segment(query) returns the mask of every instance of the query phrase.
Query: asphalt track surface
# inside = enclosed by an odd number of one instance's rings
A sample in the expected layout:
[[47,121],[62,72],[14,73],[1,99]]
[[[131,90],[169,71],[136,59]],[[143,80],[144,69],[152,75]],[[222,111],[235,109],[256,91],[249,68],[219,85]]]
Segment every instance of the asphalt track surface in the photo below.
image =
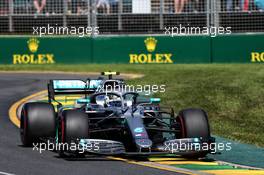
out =
[[0,73],[0,174],[35,175],[54,174],[58,175],[73,174],[106,175],[159,175],[182,174],[173,172],[167,171],[131,164],[124,162],[107,159],[104,157],[92,157],[84,159],[71,159],[69,160],[58,158],[57,153],[46,151],[41,154],[37,151],[33,151],[32,148],[25,148],[21,146],[18,128],[9,121],[8,114],[8,110],[11,105],[22,98],[45,89],[49,79],[72,78],[78,78],[82,77],[85,79],[86,77],[78,75],[43,74],[12,73]]

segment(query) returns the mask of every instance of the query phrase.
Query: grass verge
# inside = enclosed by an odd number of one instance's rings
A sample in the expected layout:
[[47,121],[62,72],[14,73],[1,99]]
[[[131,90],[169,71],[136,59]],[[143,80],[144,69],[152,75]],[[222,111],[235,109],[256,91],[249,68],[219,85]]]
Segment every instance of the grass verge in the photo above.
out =
[[37,71],[94,72],[109,71],[107,70],[118,71],[128,73],[136,73],[145,74],[144,78],[129,80],[128,84],[159,84],[166,84],[166,93],[156,95],[162,98],[162,103],[173,107],[177,110],[192,107],[199,107],[204,109],[208,112],[211,128],[213,134],[238,141],[257,145],[263,147],[264,145],[264,87],[264,65],[260,64],[216,64],[162,65],[129,65],[111,64],[107,65],[101,64],[93,64],[89,65],[50,65],[44,66],[42,65],[26,66],[0,65],[0,71],[20,71],[24,70]]

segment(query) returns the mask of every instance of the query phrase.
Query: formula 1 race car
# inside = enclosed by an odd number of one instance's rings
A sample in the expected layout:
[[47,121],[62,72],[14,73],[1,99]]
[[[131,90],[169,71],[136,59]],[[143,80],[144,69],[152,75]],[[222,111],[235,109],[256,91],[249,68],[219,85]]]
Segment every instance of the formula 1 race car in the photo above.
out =
[[[188,157],[197,158],[206,156],[213,149],[212,145],[216,140],[211,136],[206,112],[201,109],[185,109],[176,114],[173,109],[165,110],[160,107],[160,99],[143,96],[136,92],[126,92],[114,91],[110,92],[102,91],[97,93],[95,89],[103,82],[100,79],[83,81],[81,80],[51,80],[48,86],[48,102],[31,102],[24,104],[21,114],[20,131],[21,139],[24,146],[31,146],[35,143],[45,142],[49,141],[59,146],[57,150],[61,156],[70,155],[102,154],[103,155],[141,155],[164,154],[172,153]],[[75,104],[71,106],[61,104],[56,98],[56,96],[63,95],[77,95],[82,95],[80,98],[76,99]],[[68,145],[77,145],[76,149],[72,149]],[[207,149],[203,149],[205,144]]]

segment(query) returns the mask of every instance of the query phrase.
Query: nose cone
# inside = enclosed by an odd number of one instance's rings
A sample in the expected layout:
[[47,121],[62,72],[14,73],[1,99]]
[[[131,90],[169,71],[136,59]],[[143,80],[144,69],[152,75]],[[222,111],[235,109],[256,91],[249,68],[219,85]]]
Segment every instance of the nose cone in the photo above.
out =
[[144,148],[142,149],[149,148],[149,150],[152,146],[152,141],[149,139],[136,139],[136,146],[140,149],[141,149]]

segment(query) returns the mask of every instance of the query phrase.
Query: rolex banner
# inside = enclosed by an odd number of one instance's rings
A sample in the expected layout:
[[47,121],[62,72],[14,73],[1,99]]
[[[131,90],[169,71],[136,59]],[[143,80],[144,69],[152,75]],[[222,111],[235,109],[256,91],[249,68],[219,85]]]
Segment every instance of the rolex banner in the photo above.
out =
[[[60,37],[46,37],[42,38],[28,37],[6,37],[0,38],[0,64],[13,64],[17,65],[30,64],[35,65],[42,64],[72,64],[95,63],[114,63],[137,64],[166,64],[189,63],[227,63],[231,62],[258,63],[264,62],[264,48],[262,42],[264,39],[264,35],[235,35],[237,36],[219,37],[211,38],[207,36],[191,36],[171,37],[153,36],[107,37],[86,38]],[[239,42],[243,39],[243,43]],[[256,41],[253,43],[249,41]]]
[[210,38],[202,36],[182,37],[176,37],[148,36],[137,36],[133,37],[98,37],[93,40],[93,61],[97,63],[117,63],[140,64],[166,64],[189,63],[206,63],[210,62]]
[[56,63],[64,64],[83,63],[87,63],[91,62],[91,53],[90,49],[91,45],[91,39],[77,38],[62,38],[58,37],[52,38],[45,38],[23,37],[19,37],[17,38],[13,37],[7,38],[9,37],[0,38],[0,45],[3,47],[0,47],[0,64],[12,64],[19,65],[28,64],[35,65],[42,64],[40,65],[47,64],[58,64]]

